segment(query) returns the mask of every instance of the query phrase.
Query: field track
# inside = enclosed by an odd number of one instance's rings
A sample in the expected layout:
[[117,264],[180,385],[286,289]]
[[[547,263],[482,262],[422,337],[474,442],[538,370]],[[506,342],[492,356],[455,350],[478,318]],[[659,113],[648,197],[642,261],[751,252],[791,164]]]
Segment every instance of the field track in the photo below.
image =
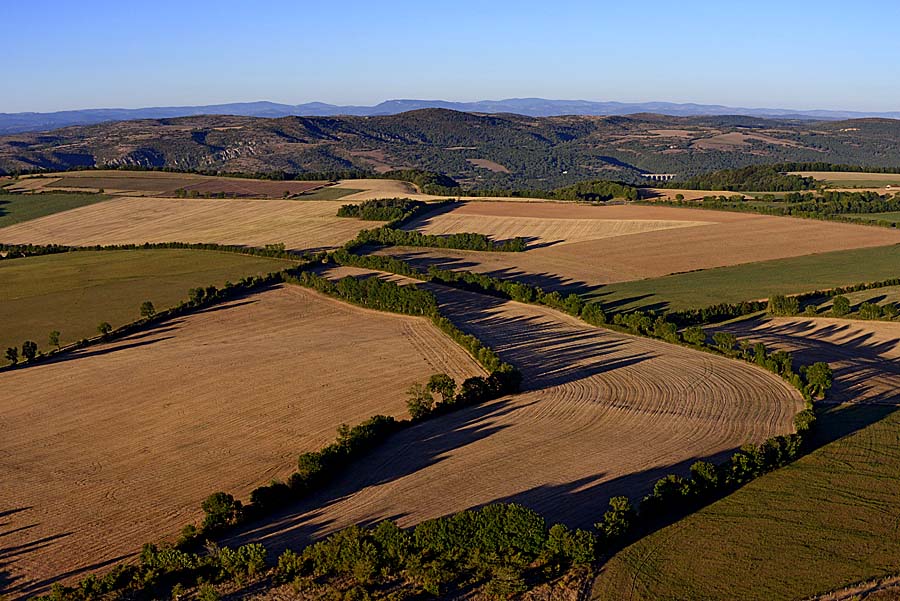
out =
[[184,242],[232,244],[255,246],[283,243],[291,250],[311,250],[338,246],[355,236],[362,228],[379,226],[381,222],[370,222],[337,217],[336,213],[342,203],[325,201],[212,199],[168,199],[137,197],[122,197],[111,200],[47,216],[0,229],[0,241],[9,244],[39,244],[56,243],[70,245],[120,244],[154,242]]
[[174,537],[183,525],[200,517],[200,502],[211,493],[222,489],[245,499],[252,488],[290,473],[300,452],[317,449],[334,439],[337,425],[358,423],[375,414],[406,416],[405,390],[436,372],[446,372],[458,380],[483,373],[471,357],[426,320],[359,309],[294,286],[279,288],[169,322],[104,346],[92,347],[54,362],[0,374],[0,421],[6,433],[0,440],[0,472],[16,476],[0,480],[0,549],[0,570],[11,573],[13,595],[26,596],[47,588],[54,577],[74,577],[139,551],[142,543]]
[[[886,228],[729,212],[657,206],[593,206],[559,203],[469,202],[451,211],[425,217],[412,225],[422,230],[471,231],[492,234],[491,227],[499,228],[495,234],[506,235],[512,232],[565,242],[536,247],[522,253],[496,253],[434,249],[386,249],[384,253],[401,254],[425,264],[432,262],[445,266],[520,278],[550,288],[566,285],[596,285],[654,277],[695,270],[839,250],[887,245],[900,242],[900,232]],[[576,233],[575,219],[611,221],[688,224],[692,227],[655,228],[648,226],[649,231],[637,232],[622,231],[623,235],[598,235],[596,239],[566,241],[567,232]],[[568,225],[551,233],[535,222],[561,219]],[[530,235],[528,228],[502,224],[524,223],[523,217],[535,228]]]
[[476,334],[524,372],[526,392],[441,417],[401,433],[355,466],[327,491],[271,521],[249,529],[239,540],[261,540],[277,550],[348,525],[395,517],[403,526],[492,501],[518,501],[543,513],[549,519],[587,527],[601,515],[610,495],[642,495],[654,480],[671,471],[684,472],[695,459],[718,456],[746,443],[791,430],[791,418],[802,404],[797,394],[775,377],[752,366],[680,347],[594,328],[552,310],[429,285],[438,296],[443,309],[463,330]]
[[900,456],[897,443],[900,419],[900,323],[800,317],[739,322],[723,328],[743,338],[793,352],[799,362],[827,361],[834,370],[834,385],[817,421],[816,436],[822,446],[789,465],[757,479],[723,499],[627,547],[606,563],[595,584],[594,598],[600,601],[654,601],[660,599],[798,599],[897,574],[900,569],[900,544],[897,539]]

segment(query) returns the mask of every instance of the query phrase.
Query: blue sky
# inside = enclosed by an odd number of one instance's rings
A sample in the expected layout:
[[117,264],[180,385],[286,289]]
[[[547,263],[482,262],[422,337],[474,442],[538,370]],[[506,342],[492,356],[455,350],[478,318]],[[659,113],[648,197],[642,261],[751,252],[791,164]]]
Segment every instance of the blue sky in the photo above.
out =
[[469,100],[532,97],[599,100],[696,102],[756,107],[900,110],[900,0],[723,2],[715,1],[548,2],[494,0],[441,2],[425,0],[220,1],[192,0],[147,2],[46,0],[0,0],[3,17],[0,112],[43,111],[96,107],[131,107],[269,100],[294,104],[313,100],[342,104],[373,104],[390,98]]

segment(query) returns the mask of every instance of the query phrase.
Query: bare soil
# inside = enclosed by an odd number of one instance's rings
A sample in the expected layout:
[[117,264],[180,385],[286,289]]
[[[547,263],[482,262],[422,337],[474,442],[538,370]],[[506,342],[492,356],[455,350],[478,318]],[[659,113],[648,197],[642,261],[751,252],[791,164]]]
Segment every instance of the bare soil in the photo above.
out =
[[200,503],[212,492],[223,490],[245,499],[253,488],[291,473],[300,452],[317,449],[334,439],[337,425],[358,423],[376,414],[406,416],[405,390],[439,371],[459,379],[484,373],[471,357],[425,319],[374,312],[343,304],[299,287],[282,287],[169,322],[114,343],[89,348],[51,363],[0,373],[0,421],[6,434],[0,439],[0,472],[16,476],[0,479],[1,569],[10,573],[12,594],[25,597],[46,589],[56,578],[74,578],[138,552],[142,543],[174,538],[183,525],[201,518]]

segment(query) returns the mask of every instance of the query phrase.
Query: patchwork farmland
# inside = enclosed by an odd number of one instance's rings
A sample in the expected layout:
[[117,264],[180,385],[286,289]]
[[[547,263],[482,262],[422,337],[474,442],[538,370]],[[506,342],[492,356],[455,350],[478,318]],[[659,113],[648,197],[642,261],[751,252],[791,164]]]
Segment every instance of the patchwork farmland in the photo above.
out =
[[[7,433],[0,443],[2,470],[18,477],[0,481],[0,506],[12,512],[4,521],[4,547],[23,551],[4,559],[4,569],[13,574],[15,595],[26,596],[46,588],[59,574],[79,575],[135,555],[147,540],[174,539],[182,525],[200,516],[200,503],[213,490],[224,488],[242,496],[273,478],[287,476],[300,452],[314,450],[332,439],[340,423],[356,424],[374,414],[404,415],[404,390],[440,371],[460,380],[483,372],[467,354],[426,321],[355,308],[290,285],[167,322],[120,340],[70,354],[56,361],[0,375],[0,410]],[[334,336],[335,327],[348,335]]]

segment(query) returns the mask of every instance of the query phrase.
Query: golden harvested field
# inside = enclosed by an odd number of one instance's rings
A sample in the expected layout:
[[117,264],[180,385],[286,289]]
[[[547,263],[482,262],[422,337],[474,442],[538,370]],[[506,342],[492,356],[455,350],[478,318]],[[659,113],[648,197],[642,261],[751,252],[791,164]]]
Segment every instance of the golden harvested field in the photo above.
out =
[[900,187],[900,174],[855,172],[792,172],[795,174],[823,181],[831,185],[831,187],[843,185],[855,188],[871,188],[884,193],[884,187],[888,186],[892,188],[896,188]]
[[[419,229],[437,231],[450,220],[453,227],[490,234],[485,228],[523,219],[546,221],[566,219],[568,230],[574,232],[576,220],[594,220],[631,222],[646,221],[648,231],[628,233],[628,228],[622,228],[622,235],[600,236],[596,239],[538,246],[523,253],[507,253],[422,249],[389,248],[378,252],[404,256],[416,261],[524,279],[548,288],[565,285],[590,286],[655,277],[682,272],[832,251],[888,245],[900,242],[900,232],[886,228],[700,209],[633,205],[595,206],[562,203],[468,202],[449,212],[426,217],[415,224]],[[691,225],[686,227],[654,228],[654,223]],[[530,235],[525,227],[508,229],[522,235]],[[531,235],[549,236],[540,226]],[[555,236],[565,242],[565,231],[561,228]],[[607,225],[606,232],[615,231]]]
[[339,189],[346,188],[362,191],[346,196],[341,199],[350,202],[355,202],[373,199],[397,197],[401,197],[425,200],[437,198],[429,195],[420,194],[413,184],[397,180],[383,179],[354,179],[350,180],[343,180],[332,186]]
[[495,214],[505,212],[487,203],[463,203],[453,211],[432,217],[426,217],[410,223],[402,229],[421,231],[428,234],[442,235],[466,232],[476,232],[485,234],[496,240],[504,240],[523,236],[533,245],[566,244],[669,229],[710,225],[709,221],[658,220],[648,219],[608,219],[588,217],[591,207],[576,207],[589,210],[580,212],[586,215],[567,218],[559,216],[561,212],[560,207],[549,204],[537,206],[527,205],[526,216]]
[[289,250],[306,250],[336,247],[353,238],[362,228],[377,227],[380,223],[335,217],[341,202],[327,201],[208,199],[169,199],[138,197],[121,197],[115,199],[47,216],[0,229],[0,241],[9,244],[28,243],[39,244],[56,243],[70,245],[122,244],[152,242],[183,242],[233,244],[256,246],[283,242]]
[[436,372],[446,372],[459,380],[483,373],[471,357],[425,320],[359,309],[294,286],[279,288],[169,322],[122,340],[69,355],[58,361],[0,374],[0,420],[6,433],[0,440],[0,471],[16,477],[0,479],[0,513],[4,515],[2,569],[11,573],[14,595],[26,596],[46,588],[55,576],[73,577],[136,553],[144,542],[174,537],[183,525],[201,517],[200,502],[211,493],[222,489],[245,499],[254,487],[292,472],[298,453],[316,449],[333,440],[338,424],[360,422],[375,414],[406,415],[405,390]]
[[697,351],[595,328],[552,310],[429,285],[438,296],[442,308],[460,328],[479,337],[524,372],[526,392],[459,411],[402,432],[356,464],[329,489],[273,519],[244,533],[240,540],[259,540],[277,550],[352,524],[394,517],[404,526],[492,501],[515,501],[538,510],[549,519],[586,527],[601,516],[610,495],[642,495],[654,480],[671,471],[683,473],[698,458],[718,457],[742,444],[789,431],[793,414],[803,405],[799,395],[774,376],[755,367]]
[[328,182],[316,181],[279,181],[199,175],[195,174],[145,171],[135,172],[112,170],[89,170],[63,173],[53,177],[34,177],[21,179],[13,189],[17,190],[40,191],[60,189],[73,190],[78,189],[97,190],[102,188],[106,193],[148,196],[173,196],[178,189],[206,194],[222,193],[245,197],[282,198],[286,192],[292,195],[298,194],[324,186]]
[[807,364],[818,361],[828,362],[834,371],[834,385],[828,396],[828,403],[885,403],[896,406],[898,400],[897,391],[900,384],[900,322],[865,321],[835,318],[810,318],[794,317],[740,322],[721,328],[754,342],[760,341],[771,347],[791,351],[799,362]]

